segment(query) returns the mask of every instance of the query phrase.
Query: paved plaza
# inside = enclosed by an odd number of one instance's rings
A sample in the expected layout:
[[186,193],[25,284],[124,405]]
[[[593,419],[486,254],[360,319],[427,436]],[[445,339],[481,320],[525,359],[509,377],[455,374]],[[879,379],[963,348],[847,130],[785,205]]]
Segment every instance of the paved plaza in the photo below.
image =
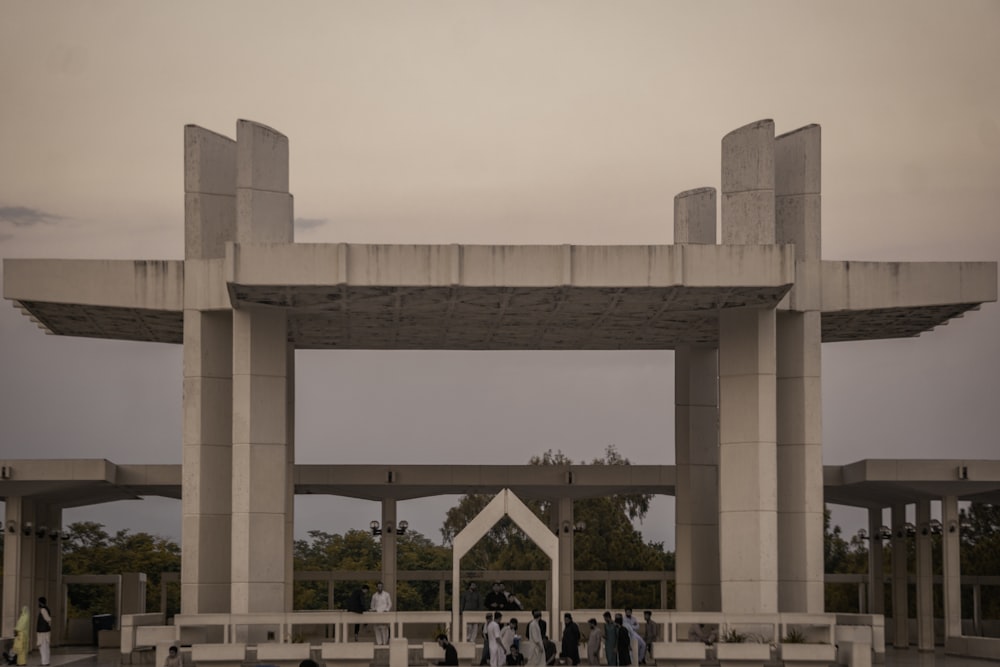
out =
[[[978,659],[947,655],[940,648],[933,652],[922,652],[915,650],[898,650],[887,647],[885,667],[983,667],[996,664],[993,660]],[[104,649],[93,651],[85,651],[77,646],[53,650],[51,667],[65,667],[70,664],[76,667],[121,667],[121,653],[116,649]],[[28,661],[28,667],[37,667],[39,663],[37,654],[32,654]]]

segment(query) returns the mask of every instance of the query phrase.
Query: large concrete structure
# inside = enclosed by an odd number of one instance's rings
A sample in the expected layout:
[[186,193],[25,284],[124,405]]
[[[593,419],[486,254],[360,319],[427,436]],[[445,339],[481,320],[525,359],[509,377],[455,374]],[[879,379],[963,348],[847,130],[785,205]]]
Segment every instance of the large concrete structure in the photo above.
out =
[[[291,609],[293,498],[295,490],[294,349],[420,349],[505,350],[668,349],[677,351],[676,457],[678,604],[681,609],[750,613],[823,611],[823,489],[820,346],[824,342],[915,336],[997,297],[996,263],[883,263],[821,260],[820,235],[820,127],[813,125],[778,137],[767,119],[733,131],[722,140],[721,240],[716,244],[716,190],[707,187],[677,195],[674,246],[510,246],[295,244],[288,179],[288,139],[270,128],[240,120],[235,140],[190,125],[185,131],[185,259],[176,261],[7,260],[4,264],[4,297],[13,300],[50,333],[184,344],[182,611],[187,612],[262,612]],[[387,492],[383,523],[394,524],[395,502]]]

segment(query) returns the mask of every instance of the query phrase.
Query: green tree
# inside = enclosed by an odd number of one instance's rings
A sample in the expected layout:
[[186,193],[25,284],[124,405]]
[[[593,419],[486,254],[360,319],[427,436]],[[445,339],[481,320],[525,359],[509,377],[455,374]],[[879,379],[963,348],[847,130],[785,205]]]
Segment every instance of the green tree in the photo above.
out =
[[[308,533],[309,539],[295,541],[293,547],[294,568],[298,571],[377,571],[381,569],[382,554],[381,543],[369,531],[351,530],[342,536],[314,530]],[[397,571],[420,570],[448,570],[451,566],[450,550],[434,544],[419,532],[410,531],[397,537]],[[294,586],[294,608],[303,610],[335,608],[345,608],[348,598],[355,588],[354,584],[335,586],[334,602],[330,606],[325,582],[299,581]],[[408,610],[430,610],[438,608],[438,583],[428,581],[398,581],[394,597],[394,607]]]
[[[142,532],[133,533],[126,529],[110,535],[99,522],[78,522],[69,525],[65,531],[69,537],[62,545],[63,573],[67,575],[82,574],[118,574],[126,572],[138,572],[147,574],[146,606],[149,611],[159,609],[162,572],[180,572],[180,547],[169,539]],[[75,618],[94,613],[115,613],[114,591],[108,586],[79,586],[70,586],[68,613]],[[168,599],[168,614],[179,611],[179,598],[177,590]]]
[[[868,551],[867,544],[857,536],[853,536],[849,542],[842,537],[842,528],[838,525],[831,527],[831,513],[828,507],[824,509],[824,572],[828,574],[866,574],[868,565]],[[825,610],[830,613],[858,613],[857,584],[838,584],[825,585]]]
[[[972,503],[968,509],[961,512],[960,517],[961,532],[960,567],[963,576],[995,576],[1000,574],[1000,506],[981,503]],[[1000,587],[984,586],[981,590],[981,609],[982,617],[988,619],[1000,618]],[[971,617],[973,613],[973,602],[971,594],[965,594],[962,600],[964,617]]]

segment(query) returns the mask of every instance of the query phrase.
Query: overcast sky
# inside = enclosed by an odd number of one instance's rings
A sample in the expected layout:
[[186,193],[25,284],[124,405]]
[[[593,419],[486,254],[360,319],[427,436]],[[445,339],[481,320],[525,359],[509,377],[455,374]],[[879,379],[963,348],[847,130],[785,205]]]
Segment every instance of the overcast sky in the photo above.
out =
[[[297,242],[662,244],[672,242],[672,199],[680,190],[719,185],[720,140],[725,133],[754,120],[773,117],[779,134],[813,122],[823,127],[823,257],[830,260],[1000,260],[1000,4],[993,2],[573,2],[2,2],[0,15],[0,257],[183,258],[183,125],[193,123],[233,137],[239,117],[267,124],[288,135]],[[522,463],[546,449],[561,450],[575,461],[590,460],[611,443],[636,464],[673,464],[673,353],[298,352],[297,461],[306,463]],[[0,457],[103,457],[117,463],[179,463],[181,458],[181,347],[48,336],[6,302],[0,305]],[[825,345],[823,355],[824,459],[829,465],[869,458],[996,458],[1000,387],[1000,311],[992,304],[918,339]],[[119,503],[66,516],[179,537],[179,502]],[[379,514],[376,505],[314,496],[297,504],[297,532],[363,527]],[[436,540],[447,502],[402,503],[398,516]],[[647,537],[673,544],[673,501],[660,500],[642,528]]]

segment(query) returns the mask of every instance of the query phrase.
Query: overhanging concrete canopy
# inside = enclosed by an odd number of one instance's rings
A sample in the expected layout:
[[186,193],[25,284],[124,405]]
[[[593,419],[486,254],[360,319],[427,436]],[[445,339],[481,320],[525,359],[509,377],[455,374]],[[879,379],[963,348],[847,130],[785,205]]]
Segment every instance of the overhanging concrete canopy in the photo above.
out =
[[[436,349],[485,350],[672,349],[681,344],[716,344],[720,309],[777,305],[797,280],[793,246],[503,246],[294,244],[228,244],[226,259],[175,261],[4,260],[4,294],[52,334],[174,343],[183,342],[183,308],[280,307],[288,313],[290,337],[298,349]],[[995,262],[909,263],[823,262],[822,267],[822,318],[824,342],[915,336],[997,297],[997,271]],[[197,273],[203,292],[185,288],[185,272]]]

